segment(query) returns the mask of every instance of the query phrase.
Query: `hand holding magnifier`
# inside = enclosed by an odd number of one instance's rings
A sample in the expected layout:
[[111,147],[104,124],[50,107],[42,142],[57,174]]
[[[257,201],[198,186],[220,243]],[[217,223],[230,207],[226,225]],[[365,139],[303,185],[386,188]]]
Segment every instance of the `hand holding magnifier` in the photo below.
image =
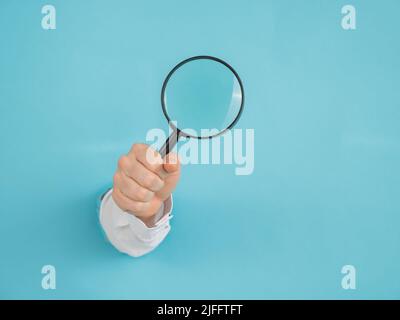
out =
[[[220,59],[208,56],[197,56],[181,62],[168,74],[164,82],[161,93],[161,101],[164,114],[173,130],[170,136],[160,150],[160,154],[164,158],[174,147],[180,136],[201,139],[206,139],[218,136],[234,126],[242,112],[244,99],[243,87],[239,77],[232,67]],[[162,163],[153,163],[147,157],[147,151],[152,150],[149,146],[142,144],[135,144],[127,155],[120,157],[114,179],[114,186],[112,196],[116,204],[123,210],[130,213],[139,218],[148,226],[154,226],[159,219],[160,209],[163,203],[168,206],[168,200],[179,179],[179,162],[169,164],[166,158]]]

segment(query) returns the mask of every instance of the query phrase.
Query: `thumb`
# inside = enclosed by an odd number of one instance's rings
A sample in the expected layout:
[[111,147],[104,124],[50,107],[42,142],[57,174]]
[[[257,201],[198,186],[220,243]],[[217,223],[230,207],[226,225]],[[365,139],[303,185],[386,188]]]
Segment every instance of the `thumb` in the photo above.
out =
[[178,171],[180,166],[179,159],[178,155],[175,153],[169,153],[165,158],[163,166],[165,171],[170,174]]

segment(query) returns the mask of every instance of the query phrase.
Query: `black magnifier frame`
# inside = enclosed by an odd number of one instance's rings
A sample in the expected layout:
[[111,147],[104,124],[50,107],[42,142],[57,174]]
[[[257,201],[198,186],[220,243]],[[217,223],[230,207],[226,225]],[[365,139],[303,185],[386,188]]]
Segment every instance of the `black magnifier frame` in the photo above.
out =
[[[166,77],[162,86],[161,95],[161,100],[162,110],[164,115],[173,131],[171,135],[167,139],[165,143],[161,148],[159,152],[161,155],[163,157],[169,153],[173,149],[180,137],[194,138],[199,139],[210,139],[221,135],[232,128],[238,121],[242,113],[244,105],[244,88],[241,80],[238,74],[231,65],[221,59],[213,56],[203,55],[194,56],[184,60],[178,64],[170,71]],[[194,136],[186,133],[175,126],[169,116],[167,110],[165,103],[165,91],[169,81],[172,76],[179,68],[188,63],[195,60],[212,60],[221,64],[228,68],[232,72],[236,78],[239,84],[241,92],[242,97],[239,111],[234,120],[225,128],[217,133],[213,135],[207,136]]]

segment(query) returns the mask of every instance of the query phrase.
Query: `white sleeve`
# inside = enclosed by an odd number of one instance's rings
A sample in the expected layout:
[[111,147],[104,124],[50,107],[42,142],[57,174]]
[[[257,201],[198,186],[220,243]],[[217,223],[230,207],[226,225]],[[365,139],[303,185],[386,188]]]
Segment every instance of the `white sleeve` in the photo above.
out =
[[157,215],[159,220],[154,227],[147,227],[143,221],[131,214],[120,209],[111,196],[112,188],[103,197],[100,204],[99,217],[101,225],[107,238],[116,249],[133,257],[138,257],[147,254],[158,246],[164,239],[170,230],[170,225],[169,221],[173,216],[169,214],[172,210],[172,197],[166,200],[160,209]]

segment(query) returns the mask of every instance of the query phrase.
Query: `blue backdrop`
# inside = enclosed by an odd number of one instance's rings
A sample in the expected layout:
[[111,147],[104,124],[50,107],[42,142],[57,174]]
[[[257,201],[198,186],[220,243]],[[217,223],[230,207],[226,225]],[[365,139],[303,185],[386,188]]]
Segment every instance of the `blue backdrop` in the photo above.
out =
[[[399,1],[351,1],[357,10],[357,30],[345,31],[341,26],[341,7],[349,2],[321,0],[230,1],[69,1],[51,0],[57,11],[57,30],[43,30],[41,25],[43,1],[1,0],[0,8],[0,298],[257,298],[400,298],[400,211],[399,194],[400,172],[400,88]],[[119,253],[103,239],[96,217],[96,198],[111,182],[117,159],[135,142],[143,142],[148,130],[155,127],[168,129],[161,112],[159,95],[164,77],[176,63],[188,57],[201,54],[214,55],[232,64],[241,76],[246,90],[246,105],[238,128],[255,128],[255,170],[251,176],[235,176],[233,165],[188,165],[183,167],[181,182],[174,195],[175,205],[171,233],[155,252],[135,260]],[[49,263],[57,269],[57,290],[43,290],[41,268]],[[348,264],[356,267],[357,290],[343,290],[341,268]]]

